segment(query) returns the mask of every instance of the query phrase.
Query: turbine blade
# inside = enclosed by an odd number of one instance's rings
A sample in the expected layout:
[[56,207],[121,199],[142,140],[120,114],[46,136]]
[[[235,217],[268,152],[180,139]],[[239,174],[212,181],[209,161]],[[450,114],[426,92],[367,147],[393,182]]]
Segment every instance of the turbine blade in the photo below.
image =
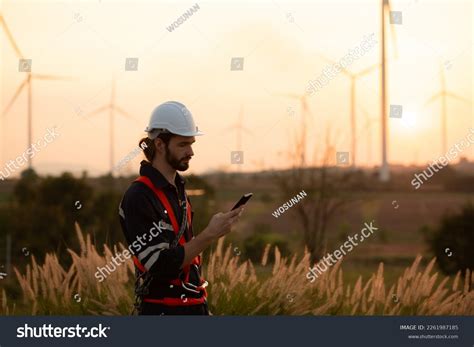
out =
[[100,107],[97,109],[89,113],[85,116],[85,118],[89,118],[108,109],[111,106],[109,105],[105,105],[101,107]]
[[28,79],[25,79],[22,84],[18,87],[14,95],[6,107],[3,112],[3,115],[6,115],[10,108],[13,104],[21,92],[22,90],[28,82]]
[[240,128],[245,132],[250,135],[253,135],[253,132],[249,129],[245,127]]
[[[356,77],[359,77],[368,74],[376,69],[380,68],[381,66],[381,64],[374,64],[374,65],[367,67],[369,68],[364,69],[357,73],[356,72]],[[385,60],[388,61],[388,59]]]
[[[329,64],[333,65],[337,64],[336,62],[328,58],[324,55],[320,53],[315,54],[321,58],[321,59],[325,61]],[[347,75],[352,76],[352,74],[347,70],[344,67],[340,66],[341,70],[341,71]]]
[[114,104],[113,108],[119,113],[125,117],[133,120],[136,120],[135,117],[132,116],[128,113],[118,106],[115,106]]
[[70,81],[75,79],[69,76],[56,76],[52,75],[36,74],[32,74],[32,78],[43,80],[66,80]]
[[463,97],[450,92],[448,92],[444,93],[448,96],[463,102],[470,104],[471,102],[470,100]]
[[9,41],[17,55],[20,59],[23,59],[23,56],[15,42],[15,41],[4,19],[3,15],[0,14],[0,23],[2,26],[6,34]]
[[432,102],[443,95],[443,94],[444,93],[440,92],[434,95],[429,99],[425,102],[423,107],[425,107]]
[[237,128],[237,126],[235,125],[227,127],[224,129],[223,128],[223,132],[227,132],[226,133],[231,131]]

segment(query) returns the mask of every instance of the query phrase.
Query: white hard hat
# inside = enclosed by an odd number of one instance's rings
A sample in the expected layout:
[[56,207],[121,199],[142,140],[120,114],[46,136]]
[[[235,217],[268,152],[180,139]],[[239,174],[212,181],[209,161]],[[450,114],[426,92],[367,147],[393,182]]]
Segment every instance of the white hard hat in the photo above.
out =
[[168,101],[156,107],[153,111],[150,118],[149,124],[145,130],[147,132],[150,139],[154,139],[159,133],[168,132],[178,135],[185,136],[195,136],[204,135],[197,127],[189,110],[181,103],[174,101]]

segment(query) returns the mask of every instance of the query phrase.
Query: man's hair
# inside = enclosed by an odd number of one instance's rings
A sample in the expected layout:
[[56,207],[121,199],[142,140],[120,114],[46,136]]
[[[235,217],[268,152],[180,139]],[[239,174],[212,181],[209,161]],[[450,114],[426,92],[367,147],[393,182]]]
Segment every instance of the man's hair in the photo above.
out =
[[[153,140],[148,138],[149,137],[143,137],[139,142],[139,147],[143,149],[144,154],[146,158],[150,163],[153,161],[156,151],[156,149],[154,143],[154,138]],[[166,146],[168,146],[171,139],[172,138],[177,135],[170,133],[161,133],[156,137],[159,138],[164,142]]]

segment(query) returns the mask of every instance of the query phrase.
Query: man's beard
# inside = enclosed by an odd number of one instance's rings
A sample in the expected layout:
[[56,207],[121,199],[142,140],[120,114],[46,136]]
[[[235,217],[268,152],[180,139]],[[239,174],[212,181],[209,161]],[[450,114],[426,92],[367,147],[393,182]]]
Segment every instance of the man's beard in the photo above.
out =
[[186,171],[189,167],[189,162],[187,163],[182,160],[189,159],[191,158],[189,157],[184,157],[180,159],[179,159],[172,155],[168,147],[168,146],[165,147],[165,151],[166,153],[165,158],[168,164],[174,169],[178,171]]

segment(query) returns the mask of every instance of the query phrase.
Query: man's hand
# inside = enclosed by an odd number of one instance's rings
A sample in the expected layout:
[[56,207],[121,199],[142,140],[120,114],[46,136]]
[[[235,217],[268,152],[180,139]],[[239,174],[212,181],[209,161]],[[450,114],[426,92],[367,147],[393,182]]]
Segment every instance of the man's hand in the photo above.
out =
[[206,236],[210,237],[213,241],[221,237],[230,232],[232,227],[239,219],[245,207],[241,206],[235,210],[223,213],[224,212],[220,212],[212,216],[212,217],[205,231],[207,234]]
[[185,254],[183,262],[181,267],[183,267],[191,262],[191,260],[199,254],[213,242],[231,231],[232,226],[238,221],[244,209],[242,205],[241,207],[232,211],[224,213],[222,212],[213,215],[207,227],[196,237],[184,244]]

